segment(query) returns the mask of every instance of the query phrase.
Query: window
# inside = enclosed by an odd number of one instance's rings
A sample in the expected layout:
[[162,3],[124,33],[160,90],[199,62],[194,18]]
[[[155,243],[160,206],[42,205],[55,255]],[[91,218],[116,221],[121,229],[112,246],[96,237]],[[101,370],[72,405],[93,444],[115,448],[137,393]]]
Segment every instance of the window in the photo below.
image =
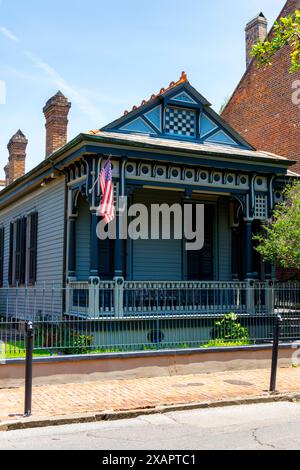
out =
[[263,194],[256,194],[255,197],[255,218],[263,220],[268,218],[268,200],[267,195]]
[[23,285],[27,283],[32,284],[36,283],[36,266],[37,244],[37,226],[38,216],[35,211],[26,217],[19,218],[10,224],[10,236],[9,259],[9,282],[12,286],[18,284]]
[[4,256],[4,227],[0,227],[0,287],[3,287],[3,274]]
[[196,137],[196,111],[182,108],[168,107],[165,110],[165,132],[170,135],[194,138]]

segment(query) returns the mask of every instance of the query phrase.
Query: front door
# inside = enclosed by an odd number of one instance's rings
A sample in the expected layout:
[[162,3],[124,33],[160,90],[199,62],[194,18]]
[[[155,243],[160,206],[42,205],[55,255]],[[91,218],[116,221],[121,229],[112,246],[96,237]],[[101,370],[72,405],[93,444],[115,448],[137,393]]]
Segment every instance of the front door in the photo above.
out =
[[[213,280],[214,276],[213,267],[213,236],[214,206],[206,203],[205,208],[205,223],[204,246],[201,250],[197,251],[187,251],[187,276],[188,280],[194,281],[209,280]],[[193,215],[195,218],[195,211]]]

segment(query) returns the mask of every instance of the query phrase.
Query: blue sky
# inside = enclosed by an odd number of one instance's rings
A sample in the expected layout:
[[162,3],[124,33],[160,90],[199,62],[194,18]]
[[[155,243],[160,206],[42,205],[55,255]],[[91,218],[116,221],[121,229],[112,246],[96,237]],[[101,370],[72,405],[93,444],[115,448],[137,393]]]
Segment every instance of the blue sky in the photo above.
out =
[[73,102],[70,113],[69,139],[83,131],[98,128],[120,116],[123,112],[179,78],[182,70],[186,71],[191,84],[211,102],[217,112],[227,96],[231,94],[245,68],[244,26],[249,19],[262,10],[272,24],[284,4],[285,0],[252,0],[245,2],[238,0],[125,0],[90,0],[86,3],[81,0],[0,0],[0,80],[6,84],[6,104],[0,104],[0,178],[4,176],[2,169],[7,160],[7,141],[20,127],[29,140],[26,170],[30,169],[44,158],[45,137],[44,120],[42,109],[47,99],[59,89]]

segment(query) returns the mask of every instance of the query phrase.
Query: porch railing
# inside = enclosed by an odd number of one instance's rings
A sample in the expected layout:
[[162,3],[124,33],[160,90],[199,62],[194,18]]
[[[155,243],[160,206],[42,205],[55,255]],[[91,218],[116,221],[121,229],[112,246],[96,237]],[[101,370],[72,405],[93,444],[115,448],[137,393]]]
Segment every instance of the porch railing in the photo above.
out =
[[207,282],[136,282],[126,281],[124,284],[124,302],[123,309],[124,315],[171,314],[175,315],[188,314],[196,314],[222,313],[230,311],[241,313],[247,313],[247,283]]
[[[240,314],[266,314],[274,311],[276,289],[274,283],[246,282],[195,282],[187,281],[183,282],[175,281],[126,281],[122,278],[117,278],[112,281],[101,281],[97,279],[89,283],[71,281],[68,286],[68,299],[66,312],[68,313],[92,317],[111,316],[118,317],[167,315],[178,316],[187,314],[191,315],[214,314],[220,315],[229,312]],[[284,294],[279,291],[276,295],[278,306],[285,302]]]

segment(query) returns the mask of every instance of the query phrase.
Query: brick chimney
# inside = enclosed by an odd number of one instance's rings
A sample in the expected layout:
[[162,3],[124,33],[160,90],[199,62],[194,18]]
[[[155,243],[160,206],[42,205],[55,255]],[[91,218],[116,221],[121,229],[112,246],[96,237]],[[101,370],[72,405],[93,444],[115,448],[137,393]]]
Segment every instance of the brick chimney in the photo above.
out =
[[253,45],[259,41],[263,41],[266,39],[267,35],[268,28],[268,24],[267,20],[263,14],[261,13],[255,17],[247,24],[245,29],[246,35],[246,65],[248,69],[248,67],[253,58],[250,54]]
[[7,147],[9,152],[9,156],[8,163],[4,169],[6,177],[6,184],[10,184],[25,174],[25,169],[26,149],[28,141],[22,131],[18,129],[18,131],[10,140]]
[[58,93],[48,100],[43,110],[46,120],[46,158],[56,150],[64,146],[67,142],[67,137],[68,115],[71,105],[66,97],[59,91]]

